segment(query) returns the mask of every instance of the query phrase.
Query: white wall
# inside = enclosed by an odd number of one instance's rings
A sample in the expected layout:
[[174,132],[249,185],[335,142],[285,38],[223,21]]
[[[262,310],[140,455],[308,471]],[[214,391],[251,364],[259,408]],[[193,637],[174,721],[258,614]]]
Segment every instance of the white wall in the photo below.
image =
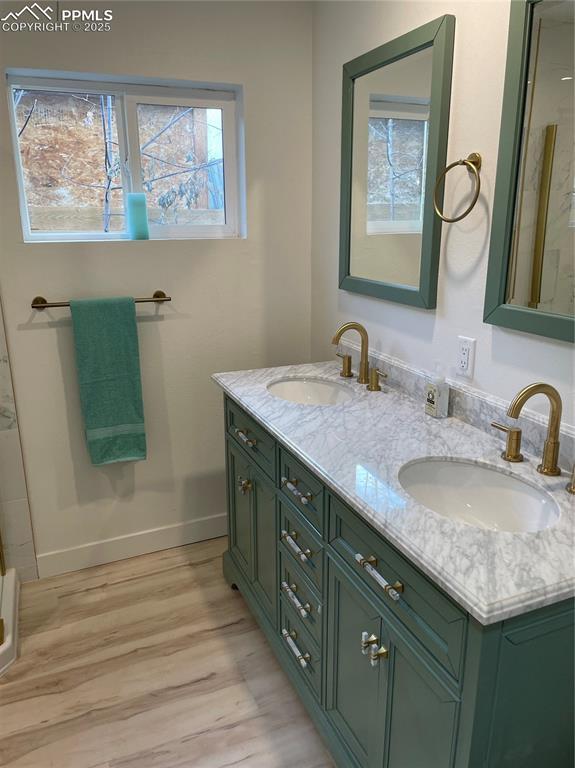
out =
[[[313,70],[313,211],[312,266],[312,358],[322,359],[334,354],[329,342],[339,323],[350,318],[365,323],[370,333],[370,346],[420,368],[432,369],[436,358],[442,362],[446,370],[455,363],[458,333],[477,339],[474,387],[510,399],[525,384],[542,379],[556,386],[563,396],[565,423],[574,424],[573,351],[570,345],[487,325],[482,322],[484,295],[506,55],[509,11],[509,1],[437,0],[426,2],[318,2],[314,7]],[[338,243],[341,97],[341,68],[345,62],[447,12],[456,15],[455,51],[448,153],[448,162],[478,150],[483,156],[482,195],[472,215],[457,224],[445,224],[443,229],[437,310],[419,310],[338,290]],[[467,204],[470,187],[466,173],[454,171],[448,179],[444,209],[449,213]],[[543,397],[532,401],[534,410],[546,412],[547,405]]]
[[[5,98],[0,99],[0,156],[3,177],[0,201],[0,281],[5,310],[40,571],[44,574],[223,532],[226,528],[222,394],[210,380],[211,372],[310,360],[311,126],[311,8],[307,3],[115,2],[113,28],[110,33],[74,34],[19,33],[2,35],[1,65],[243,84],[245,101],[248,237],[244,240],[70,244],[22,244]],[[147,462],[96,468],[89,463],[82,432],[69,311],[60,309],[36,315],[28,306],[37,293],[50,298],[128,294],[146,295],[161,287],[174,298],[157,313],[152,306],[137,308],[149,454]],[[141,533],[158,527],[164,530],[149,537]]]

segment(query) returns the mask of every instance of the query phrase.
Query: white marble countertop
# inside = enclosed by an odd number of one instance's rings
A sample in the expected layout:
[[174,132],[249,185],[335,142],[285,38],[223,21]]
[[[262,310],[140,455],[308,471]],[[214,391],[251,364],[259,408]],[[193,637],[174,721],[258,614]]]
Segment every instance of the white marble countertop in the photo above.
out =
[[[482,624],[490,624],[573,596],[575,589],[574,559],[575,501],[565,490],[568,476],[544,477],[535,471],[539,459],[526,453],[524,463],[511,465],[501,459],[502,440],[454,418],[436,419],[424,415],[424,404],[384,384],[382,392],[372,393],[354,380],[341,380],[337,363],[332,362],[216,374],[212,377],[223,389],[373,527]],[[494,466],[551,492],[561,509],[560,521],[553,527],[534,533],[520,533],[482,529],[439,515],[413,500],[398,482],[398,471],[405,463],[428,456],[462,458]],[[306,375],[336,381],[352,388],[357,395],[348,402],[333,406],[297,405],[269,394],[267,384],[282,377]]]

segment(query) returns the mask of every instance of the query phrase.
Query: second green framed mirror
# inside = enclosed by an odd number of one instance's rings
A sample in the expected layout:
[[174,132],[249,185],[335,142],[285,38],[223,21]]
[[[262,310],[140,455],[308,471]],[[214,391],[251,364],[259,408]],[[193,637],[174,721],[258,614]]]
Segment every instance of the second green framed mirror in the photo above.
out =
[[511,7],[504,94],[484,314],[485,323],[570,342],[575,339],[575,230],[574,61],[575,57],[574,6],[572,0],[512,0]]

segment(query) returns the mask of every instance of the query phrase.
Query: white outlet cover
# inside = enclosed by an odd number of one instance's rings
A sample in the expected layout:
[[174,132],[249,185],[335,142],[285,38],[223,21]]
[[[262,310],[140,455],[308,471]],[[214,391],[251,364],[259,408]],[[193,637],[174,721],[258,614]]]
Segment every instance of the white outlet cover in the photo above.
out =
[[472,379],[474,374],[475,356],[475,349],[476,339],[463,336],[458,336],[458,353],[456,371],[457,375],[470,379]]

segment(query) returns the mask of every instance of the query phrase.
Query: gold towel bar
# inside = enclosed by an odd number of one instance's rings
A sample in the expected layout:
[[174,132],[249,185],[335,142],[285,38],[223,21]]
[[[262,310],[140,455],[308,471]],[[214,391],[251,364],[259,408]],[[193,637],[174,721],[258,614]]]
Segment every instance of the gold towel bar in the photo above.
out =
[[[32,309],[43,310],[48,308],[69,307],[70,305],[69,301],[49,302],[42,296],[36,296],[32,301],[31,305]],[[148,303],[152,302],[159,303],[171,301],[171,296],[167,296],[164,291],[158,290],[154,292],[153,297],[142,297],[134,299],[135,303]]]
[[[481,168],[482,160],[481,155],[476,152],[472,152],[467,158],[458,160],[447,166],[437,179],[435,186],[433,200],[436,214],[445,222],[452,223],[459,221],[464,218],[471,212],[475,205],[479,196],[481,184],[479,172]],[[475,178],[475,191],[471,202],[467,209],[460,215],[452,218],[446,216],[441,212],[437,203],[437,194],[440,186],[445,176],[451,169],[461,165],[465,165],[470,173],[473,173]]]

